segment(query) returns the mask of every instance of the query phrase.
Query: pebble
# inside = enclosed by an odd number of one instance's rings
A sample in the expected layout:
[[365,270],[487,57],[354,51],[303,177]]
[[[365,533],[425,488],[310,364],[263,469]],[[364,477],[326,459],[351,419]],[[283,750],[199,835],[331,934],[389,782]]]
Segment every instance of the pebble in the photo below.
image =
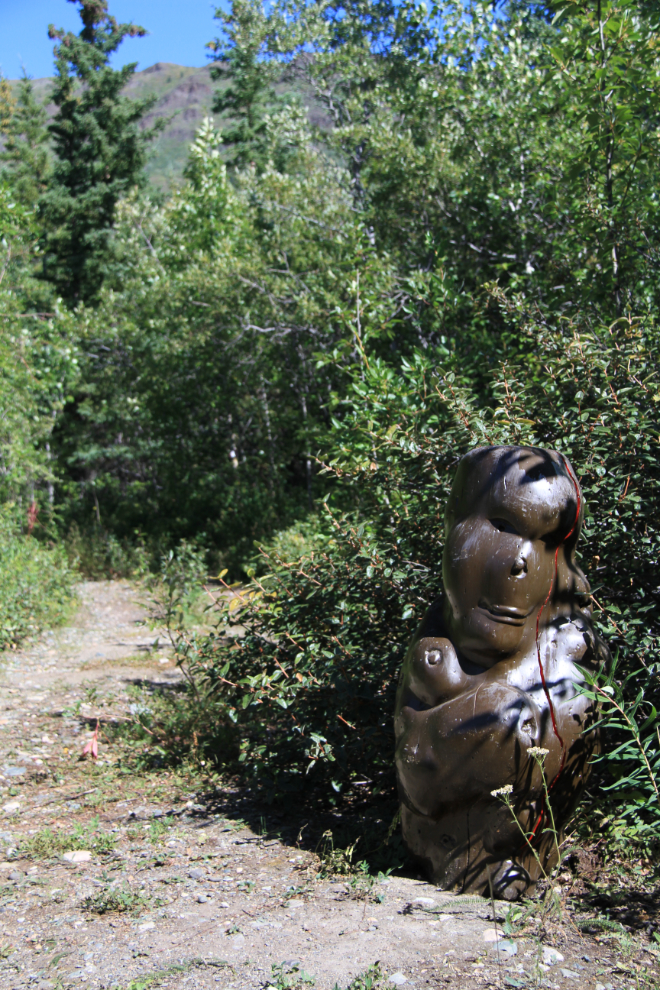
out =
[[518,951],[518,947],[513,941],[504,939],[498,942],[499,949],[509,955],[512,956],[516,955]]
[[434,907],[436,903],[433,899],[425,897],[419,897],[412,901],[413,905],[417,905],[423,907]]
[[6,803],[3,807],[3,811],[6,813],[12,813],[18,811],[20,808],[20,801],[11,801]]
[[564,956],[559,951],[554,948],[545,946],[543,949],[543,963],[551,966],[564,961]]
[[404,974],[400,972],[396,972],[388,977],[388,981],[396,986],[400,986],[408,982],[408,981]]
[[77,850],[66,852],[62,855],[62,859],[67,862],[75,864],[91,861],[91,852],[86,850]]
[[150,921],[138,925],[138,931],[146,931],[154,929],[156,927],[154,922]]
[[561,968],[560,971],[564,978],[573,979],[579,979],[579,974],[567,968]]
[[207,903],[209,900],[208,896],[204,893],[201,893],[197,894],[196,899],[198,903]]
[[206,870],[199,868],[193,868],[188,872],[189,877],[195,880],[198,880],[202,878],[206,875]]
[[304,902],[299,899],[292,899],[288,901],[287,906],[291,908],[299,908],[303,906]]
[[483,936],[485,942],[496,942],[504,938],[503,933],[497,930],[490,928],[484,931]]
[[8,875],[8,879],[14,881],[18,881],[22,879],[23,875],[20,871],[12,870]]

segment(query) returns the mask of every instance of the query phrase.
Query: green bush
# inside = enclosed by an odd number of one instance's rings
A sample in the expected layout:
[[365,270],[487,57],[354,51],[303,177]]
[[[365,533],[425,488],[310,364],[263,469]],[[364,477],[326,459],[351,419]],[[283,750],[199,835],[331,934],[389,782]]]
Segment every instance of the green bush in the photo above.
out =
[[[246,587],[229,588],[221,603],[217,632],[207,637],[179,636],[178,657],[197,693],[215,707],[212,721],[199,710],[196,744],[222,763],[234,766],[235,745],[242,772],[276,797],[292,790],[333,803],[346,794],[394,792],[392,713],[397,679],[406,644],[429,603],[440,593],[444,505],[458,459],[471,447],[493,443],[517,443],[559,449],[570,458],[580,478],[586,503],[581,565],[592,581],[595,619],[619,659],[617,687],[631,719],[644,731],[647,763],[636,746],[621,746],[627,728],[620,716],[605,723],[606,750],[600,783],[610,790],[601,801],[617,809],[619,826],[639,830],[657,824],[657,677],[660,667],[656,564],[660,547],[659,381],[660,335],[654,324],[623,320],[611,327],[577,326],[569,320],[550,330],[519,302],[511,304],[495,290],[494,299],[513,329],[501,341],[505,361],[484,379],[480,354],[472,362],[448,350],[420,356],[399,373],[377,358],[355,376],[349,396],[337,404],[335,422],[324,458],[334,491],[315,530],[314,547],[297,560],[273,549],[266,554],[269,569]],[[235,741],[223,751],[217,744],[219,727]]]
[[74,585],[77,575],[62,548],[42,543],[32,536],[23,534],[18,523],[16,506],[7,502],[0,510],[0,649],[17,646],[26,637],[39,632],[42,628],[55,626],[63,622],[69,614],[75,599]]

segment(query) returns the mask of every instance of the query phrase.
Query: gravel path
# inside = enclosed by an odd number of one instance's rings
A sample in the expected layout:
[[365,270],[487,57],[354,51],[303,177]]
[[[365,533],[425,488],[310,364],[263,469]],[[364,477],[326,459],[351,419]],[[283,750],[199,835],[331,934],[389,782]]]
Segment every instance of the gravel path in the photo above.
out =
[[[205,780],[169,770],[136,770],[135,751],[117,729],[129,722],[144,689],[175,689],[179,676],[165,652],[163,636],[147,628],[135,588],[123,581],[81,584],[81,606],[70,627],[44,635],[27,649],[4,657],[0,671],[0,988],[60,988],[81,986],[143,990],[148,987],[241,988],[316,986],[321,990],[382,986],[476,988],[487,987],[618,988],[657,986],[657,954],[647,940],[581,936],[568,916],[539,938],[533,919],[521,933],[499,939],[488,902],[448,896],[409,874],[362,885],[345,878],[318,879],[318,856],[300,846],[300,830],[307,821],[270,813],[247,815],[253,829],[236,814],[241,795],[230,787],[210,792]],[[80,757],[98,719],[101,723],[98,761]]]

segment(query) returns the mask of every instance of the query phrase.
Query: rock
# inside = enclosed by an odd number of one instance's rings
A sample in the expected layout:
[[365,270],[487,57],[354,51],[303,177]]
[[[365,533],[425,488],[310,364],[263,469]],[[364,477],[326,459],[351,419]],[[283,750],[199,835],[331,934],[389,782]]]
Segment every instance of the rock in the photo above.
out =
[[512,940],[503,939],[498,942],[499,950],[511,956],[516,955],[518,951],[518,947]]
[[196,899],[198,903],[207,903],[209,900],[208,896],[204,893],[201,893],[197,894]]
[[92,855],[90,851],[86,850],[77,850],[66,852],[62,855],[62,859],[67,862],[74,864],[77,864],[91,861]]
[[397,972],[387,978],[389,982],[396,986],[400,986],[408,982],[408,981],[404,974],[400,972]]
[[554,948],[545,946],[543,948],[543,963],[551,966],[564,961],[564,956]]
[[12,870],[8,875],[8,879],[14,881],[20,881],[23,877],[23,873],[16,870]]
[[484,931],[483,936],[485,942],[496,942],[504,938],[503,932],[490,928]]
[[412,901],[413,906],[428,907],[434,907],[436,903],[434,899],[425,897],[418,897]]
[[138,925],[138,931],[146,931],[151,930],[156,928],[155,924],[152,920]]
[[287,902],[287,906],[291,908],[296,909],[302,907],[305,903],[300,899],[292,899]]
[[220,902],[218,906],[221,908],[229,908],[229,903],[225,901],[221,902]]
[[202,878],[206,875],[206,870],[201,868],[193,868],[188,872],[189,877],[195,880],[198,880]]
[[579,979],[579,974],[567,968],[561,968],[560,971],[563,977],[570,979]]
[[18,811],[20,808],[20,801],[8,801],[3,807],[3,811],[6,813],[12,813]]

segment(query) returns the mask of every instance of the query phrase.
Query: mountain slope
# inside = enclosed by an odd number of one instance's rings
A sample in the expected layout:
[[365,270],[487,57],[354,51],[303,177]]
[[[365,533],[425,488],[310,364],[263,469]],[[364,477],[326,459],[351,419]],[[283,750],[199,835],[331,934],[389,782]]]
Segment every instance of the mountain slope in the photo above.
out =
[[[188,147],[203,117],[210,114],[214,91],[228,84],[222,80],[211,80],[209,64],[199,68],[182,66],[173,63],[159,62],[144,70],[135,73],[126,87],[126,95],[136,98],[155,94],[157,102],[142,124],[147,128],[158,118],[165,118],[166,126],[153,142],[146,171],[153,189],[167,191],[180,179],[187,159]],[[324,124],[321,107],[316,105],[311,95],[303,90],[299,84],[283,83],[277,88],[281,95],[297,93],[310,108],[310,117],[314,123]],[[43,102],[47,102],[53,82],[51,78],[33,79],[35,95]],[[53,104],[48,104],[48,112],[51,117],[56,110]],[[18,85],[14,79],[12,86]],[[219,124],[219,116],[214,118]]]

